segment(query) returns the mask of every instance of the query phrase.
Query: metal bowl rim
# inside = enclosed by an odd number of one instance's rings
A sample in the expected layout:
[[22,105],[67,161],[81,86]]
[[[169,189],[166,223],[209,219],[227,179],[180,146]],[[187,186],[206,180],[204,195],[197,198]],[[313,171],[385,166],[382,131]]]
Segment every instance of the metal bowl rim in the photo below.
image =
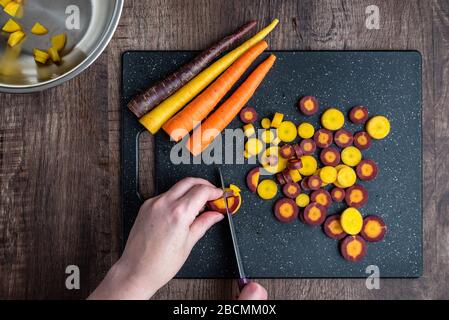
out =
[[104,29],[103,35],[97,45],[83,61],[67,72],[55,78],[34,84],[28,85],[10,85],[0,84],[0,92],[9,93],[30,93],[40,91],[54,87],[74,78],[91,66],[104,51],[111,40],[117,27],[123,10],[124,0],[116,0],[116,4],[112,15],[109,22],[108,27]]

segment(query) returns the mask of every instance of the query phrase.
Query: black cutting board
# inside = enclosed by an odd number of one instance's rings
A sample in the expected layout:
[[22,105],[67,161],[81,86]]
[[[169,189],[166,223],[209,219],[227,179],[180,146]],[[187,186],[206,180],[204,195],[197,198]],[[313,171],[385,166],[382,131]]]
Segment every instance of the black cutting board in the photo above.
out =
[[[422,161],[421,138],[421,55],[414,51],[332,51],[298,52],[275,52],[278,60],[250,102],[257,110],[260,117],[270,117],[277,111],[284,113],[286,119],[299,123],[306,120],[318,126],[319,115],[304,118],[296,108],[298,98],[303,95],[315,95],[320,102],[321,110],[333,106],[346,111],[354,105],[362,104],[368,107],[371,115],[384,114],[391,120],[392,131],[386,139],[373,142],[372,147],[363,153],[365,158],[373,158],[380,168],[376,181],[364,183],[369,193],[369,202],[360,210],[364,215],[373,214],[382,216],[388,226],[387,236],[381,243],[369,243],[367,255],[363,261],[356,263],[346,262],[339,253],[338,242],[326,237],[320,228],[307,227],[298,221],[290,224],[283,224],[276,221],[272,213],[273,200],[265,201],[250,193],[245,185],[245,173],[255,165],[244,164],[223,166],[225,179],[242,187],[243,205],[234,219],[244,265],[248,276],[255,278],[300,277],[366,277],[366,267],[373,264],[379,267],[381,277],[419,277],[422,273]],[[138,196],[137,144],[138,134],[144,129],[125,106],[130,98],[148,85],[163,77],[193,57],[196,52],[180,52],[134,51],[123,54],[122,145],[122,204],[125,240],[141,202]],[[211,278],[235,276],[235,263],[227,223],[223,222],[211,229],[196,246],[178,276],[182,278]],[[187,176],[203,177],[217,184],[216,166],[203,164],[173,164],[170,159],[170,151],[173,145],[161,131],[155,136],[156,187],[158,192],[165,191],[178,180]],[[345,205],[332,205],[328,214],[341,212]],[[363,128],[347,122],[345,127],[355,132]],[[236,118],[228,128],[237,128],[243,126]]]

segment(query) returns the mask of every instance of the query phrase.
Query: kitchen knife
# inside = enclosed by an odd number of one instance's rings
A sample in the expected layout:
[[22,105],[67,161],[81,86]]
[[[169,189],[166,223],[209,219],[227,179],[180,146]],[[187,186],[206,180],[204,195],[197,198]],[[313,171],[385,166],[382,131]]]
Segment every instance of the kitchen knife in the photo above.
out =
[[231,235],[237,265],[239,276],[238,285],[240,292],[244,287],[245,285],[249,283],[248,279],[246,278],[242,261],[237,241],[232,215],[229,211],[227,200],[227,195],[225,191],[224,182],[222,172],[220,168],[218,168],[222,190],[223,190],[223,197],[225,205],[227,217]]

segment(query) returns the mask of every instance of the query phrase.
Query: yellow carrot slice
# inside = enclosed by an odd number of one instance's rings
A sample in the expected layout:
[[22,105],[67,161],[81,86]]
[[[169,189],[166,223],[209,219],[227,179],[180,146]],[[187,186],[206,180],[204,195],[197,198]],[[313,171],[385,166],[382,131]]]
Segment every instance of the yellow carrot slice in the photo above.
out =
[[48,29],[40,23],[38,22],[36,22],[31,29],[30,32],[36,35],[43,35],[47,33],[48,33]]
[[65,33],[64,33],[53,36],[51,39],[52,47],[56,49],[57,51],[61,51],[64,47],[66,43],[66,37]]
[[22,30],[21,26],[16,22],[12,19],[9,19],[5,24],[2,29],[2,30],[6,32],[11,33]]
[[236,60],[250,48],[257,43],[265,38],[275,27],[278,24],[279,20],[275,19],[272,23],[260,31],[254,36],[235,49],[230,52],[207,68],[199,74],[171,96],[165,100],[151,111],[143,116],[139,121],[143,126],[153,134],[159,131],[163,124],[167,121],[177,112],[196,96],[224,71]]

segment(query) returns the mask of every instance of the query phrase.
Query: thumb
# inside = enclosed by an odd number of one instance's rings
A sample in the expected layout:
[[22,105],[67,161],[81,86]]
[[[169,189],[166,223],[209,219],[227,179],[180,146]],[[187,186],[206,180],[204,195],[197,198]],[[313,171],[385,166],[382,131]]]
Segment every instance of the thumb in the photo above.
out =
[[268,296],[267,292],[265,288],[259,284],[255,282],[250,282],[243,288],[238,298],[238,300],[267,300]]
[[190,232],[189,236],[191,245],[192,248],[198,241],[198,240],[202,238],[206,232],[208,230],[216,223],[220,221],[224,218],[224,215],[218,212],[212,211],[207,211],[198,216],[190,226]]

